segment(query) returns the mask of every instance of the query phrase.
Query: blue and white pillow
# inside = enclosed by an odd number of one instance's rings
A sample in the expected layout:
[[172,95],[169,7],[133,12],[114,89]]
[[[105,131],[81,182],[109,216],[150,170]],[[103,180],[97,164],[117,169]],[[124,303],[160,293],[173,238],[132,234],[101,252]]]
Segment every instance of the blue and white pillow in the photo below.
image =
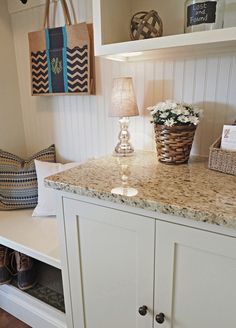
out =
[[38,201],[38,189],[37,178],[34,160],[37,160],[49,162],[55,162],[56,158],[55,153],[55,146],[53,145],[46,149],[42,150],[31,157],[25,160],[15,155],[5,151],[0,150],[0,210],[11,210],[27,208],[32,208],[36,206]]

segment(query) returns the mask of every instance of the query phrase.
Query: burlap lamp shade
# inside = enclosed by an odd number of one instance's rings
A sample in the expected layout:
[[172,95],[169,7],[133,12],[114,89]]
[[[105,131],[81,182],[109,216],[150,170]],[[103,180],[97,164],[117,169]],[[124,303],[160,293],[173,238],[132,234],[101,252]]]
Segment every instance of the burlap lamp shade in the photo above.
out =
[[111,99],[111,106],[109,110],[109,116],[118,117],[126,117],[135,116],[139,115],[136,99],[136,97],[134,91],[132,79],[131,77],[123,77],[121,78],[115,78],[113,81],[113,85]]

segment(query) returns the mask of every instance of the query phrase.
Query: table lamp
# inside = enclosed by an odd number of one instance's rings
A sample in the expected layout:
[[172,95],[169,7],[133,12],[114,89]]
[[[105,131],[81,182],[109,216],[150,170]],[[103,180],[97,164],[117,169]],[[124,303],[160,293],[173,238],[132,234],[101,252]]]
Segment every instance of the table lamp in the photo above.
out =
[[134,116],[138,116],[139,114],[138,108],[137,106],[136,97],[134,92],[132,78],[130,77],[124,77],[118,78],[113,79],[113,85],[111,99],[111,106],[109,112],[109,116],[114,117],[120,117],[119,121],[120,125],[120,132],[118,137],[119,141],[116,146],[113,154],[116,156],[132,156],[134,152],[133,148],[129,141],[130,137],[130,134],[128,130],[129,122],[129,117]]

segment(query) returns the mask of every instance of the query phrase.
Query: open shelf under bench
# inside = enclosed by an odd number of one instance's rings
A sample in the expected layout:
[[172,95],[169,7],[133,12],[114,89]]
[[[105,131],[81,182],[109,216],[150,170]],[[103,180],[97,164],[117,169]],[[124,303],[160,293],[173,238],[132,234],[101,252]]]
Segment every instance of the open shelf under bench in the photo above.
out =
[[28,210],[0,211],[0,243],[8,247],[28,255],[40,261],[60,269],[61,268],[59,252],[59,243],[57,225],[57,221],[55,217],[32,217],[32,209],[26,209]]
[[[27,293],[18,289],[13,280],[13,285],[4,285],[0,286],[0,307],[34,328],[66,328],[66,318],[64,306],[64,300],[60,273],[61,265],[59,253],[59,241],[56,217],[32,217],[33,209],[26,210],[0,211],[0,244],[23,253],[41,262],[37,264],[37,276],[38,284]],[[61,284],[61,291],[56,292],[55,287]],[[50,287],[49,281],[53,282],[54,286]]]

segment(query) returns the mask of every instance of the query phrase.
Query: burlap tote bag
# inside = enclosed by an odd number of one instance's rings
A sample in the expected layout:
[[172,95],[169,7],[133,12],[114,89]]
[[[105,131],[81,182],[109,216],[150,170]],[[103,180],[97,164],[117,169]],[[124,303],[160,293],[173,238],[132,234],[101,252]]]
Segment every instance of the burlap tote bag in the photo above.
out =
[[32,95],[45,95],[76,94],[80,95],[85,94],[95,94],[94,75],[94,68],[93,35],[92,24],[81,23],[77,24],[72,24],[70,15],[67,4],[65,0],[61,0],[65,21],[65,26],[49,28],[49,22],[50,0],[47,0],[45,7],[44,28],[40,31],[31,32],[28,34],[30,54],[31,67]]

